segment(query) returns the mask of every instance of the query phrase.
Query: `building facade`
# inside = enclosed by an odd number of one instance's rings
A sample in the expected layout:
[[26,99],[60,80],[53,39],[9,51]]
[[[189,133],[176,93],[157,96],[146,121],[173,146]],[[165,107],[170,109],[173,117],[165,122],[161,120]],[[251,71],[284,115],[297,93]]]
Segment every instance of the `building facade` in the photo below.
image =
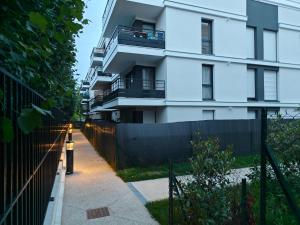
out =
[[111,119],[121,122],[140,123],[160,123],[220,119],[253,119],[259,117],[261,107],[267,107],[270,116],[278,113],[295,116],[300,103],[300,1],[276,0],[155,0],[148,1],[142,0],[108,0],[103,17],[103,30],[98,49],[103,49],[103,57],[101,63],[101,72],[111,74],[109,82],[99,81],[98,85],[90,89],[104,92],[99,111],[107,111],[112,115]]

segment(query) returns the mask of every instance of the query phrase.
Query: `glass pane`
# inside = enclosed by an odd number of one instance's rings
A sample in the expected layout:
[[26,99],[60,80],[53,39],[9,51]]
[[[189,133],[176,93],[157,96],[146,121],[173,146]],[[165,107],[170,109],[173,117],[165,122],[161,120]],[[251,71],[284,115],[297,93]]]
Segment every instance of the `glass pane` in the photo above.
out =
[[212,97],[212,87],[203,86],[202,90],[203,98],[204,99],[212,99],[213,95]]
[[203,66],[202,69],[202,83],[207,85],[211,85],[211,80],[212,68],[208,66]]
[[152,24],[143,24],[142,27],[143,31],[154,31],[155,29],[154,25]]
[[250,98],[255,98],[255,70],[253,69],[248,69],[247,74],[247,97]]
[[209,21],[202,21],[202,54],[212,54],[212,23]]
[[143,82],[143,89],[145,90],[149,90],[153,89],[154,77],[154,70],[151,68],[143,68],[142,72]]

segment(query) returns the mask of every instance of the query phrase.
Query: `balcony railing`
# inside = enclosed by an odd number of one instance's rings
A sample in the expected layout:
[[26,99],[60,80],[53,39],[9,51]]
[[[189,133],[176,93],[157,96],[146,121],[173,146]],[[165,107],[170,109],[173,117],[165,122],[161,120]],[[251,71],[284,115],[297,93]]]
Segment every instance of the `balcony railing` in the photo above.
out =
[[103,68],[99,66],[95,68],[95,71],[91,77],[91,83],[93,83],[94,79],[96,79],[98,77],[112,77],[112,74],[110,73],[104,73],[102,70]]
[[104,93],[104,102],[112,100],[118,97],[140,98],[165,98],[165,81],[161,80],[153,80],[133,79],[129,79],[131,78],[125,79],[119,78],[113,82],[110,90],[106,90]]
[[108,0],[103,14],[102,21],[102,28],[104,28],[106,22],[110,11],[112,7],[114,0]]
[[96,97],[90,100],[91,109],[93,109],[99,106],[102,106],[103,104],[103,95],[97,95]]
[[157,48],[159,48],[164,49],[165,47],[165,33],[166,32],[162,31],[147,29],[141,29],[133,27],[119,26],[117,26],[105,50],[104,56],[106,56],[107,52],[111,49],[116,40],[118,44],[120,44],[138,46]]

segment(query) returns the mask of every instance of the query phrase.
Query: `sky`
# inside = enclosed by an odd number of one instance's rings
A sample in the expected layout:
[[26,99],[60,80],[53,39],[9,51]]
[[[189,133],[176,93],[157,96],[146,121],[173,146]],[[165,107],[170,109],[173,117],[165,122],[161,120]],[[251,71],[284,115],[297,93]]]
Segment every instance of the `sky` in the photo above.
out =
[[87,7],[85,11],[84,17],[90,20],[90,23],[84,27],[83,32],[76,40],[77,56],[77,63],[76,65],[77,73],[81,75],[78,78],[78,82],[85,78],[89,68],[90,62],[90,55],[93,47],[96,47],[101,35],[102,29],[102,18],[103,12],[105,8],[107,0],[85,0]]

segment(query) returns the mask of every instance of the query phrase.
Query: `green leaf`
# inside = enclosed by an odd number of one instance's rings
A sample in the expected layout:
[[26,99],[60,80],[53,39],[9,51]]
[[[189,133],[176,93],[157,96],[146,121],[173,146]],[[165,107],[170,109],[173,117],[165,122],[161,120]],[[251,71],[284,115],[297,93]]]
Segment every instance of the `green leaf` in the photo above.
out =
[[19,126],[23,133],[28,134],[35,130],[37,128],[41,127],[42,125],[42,121],[41,114],[36,111],[37,110],[30,108],[32,109],[26,108],[28,109],[23,109],[21,114],[17,120]]
[[13,127],[12,122],[11,120],[5,117],[1,117],[3,118],[0,118],[0,126],[2,135],[1,139],[4,143],[8,143],[12,141],[14,137]]
[[35,12],[30,12],[29,14],[29,18],[32,24],[33,24],[39,28],[44,32],[45,32],[48,24],[48,22],[47,18],[40,14],[41,13]]
[[61,33],[56,32],[54,35],[54,39],[60,43],[63,43],[65,38],[63,34]]

